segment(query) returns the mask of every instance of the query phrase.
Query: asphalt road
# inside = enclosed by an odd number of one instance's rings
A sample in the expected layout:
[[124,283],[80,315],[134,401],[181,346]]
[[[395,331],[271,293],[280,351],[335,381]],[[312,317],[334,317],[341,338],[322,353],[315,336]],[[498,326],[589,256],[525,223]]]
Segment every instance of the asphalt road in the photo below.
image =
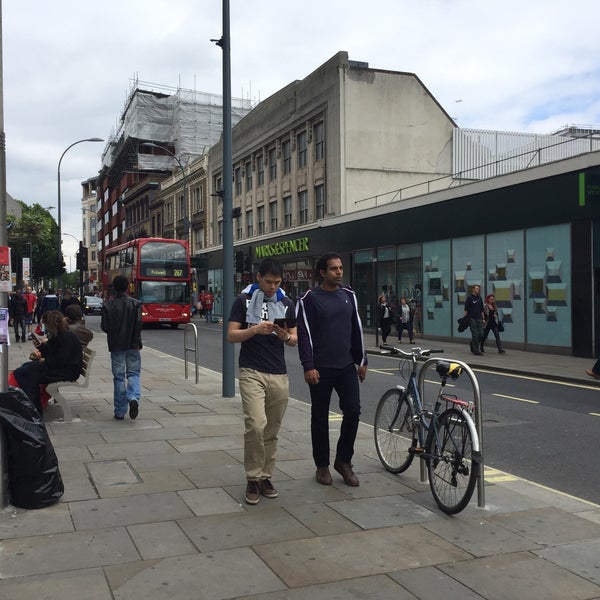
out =
[[[596,463],[598,440],[598,417],[590,414],[598,411],[598,389],[585,385],[550,381],[510,374],[476,371],[482,398],[484,464],[509,473],[590,501],[600,504],[600,471]],[[369,374],[361,389],[362,410],[361,421],[372,424],[377,401],[386,389],[406,382],[398,373],[398,359],[387,356],[369,356]],[[195,318],[199,339],[199,365],[221,372],[222,352],[222,325],[207,324]],[[167,326],[144,328],[143,337],[145,345],[183,359],[184,338],[183,327],[174,330]],[[295,348],[286,348],[286,354],[290,383],[290,396],[309,403],[310,398]],[[448,391],[466,400],[472,399],[473,394],[469,378],[463,375]],[[99,330],[99,316],[90,316],[85,319],[90,329]],[[436,380],[435,373],[429,371],[425,380]],[[337,401],[333,400],[331,410],[337,410]]]

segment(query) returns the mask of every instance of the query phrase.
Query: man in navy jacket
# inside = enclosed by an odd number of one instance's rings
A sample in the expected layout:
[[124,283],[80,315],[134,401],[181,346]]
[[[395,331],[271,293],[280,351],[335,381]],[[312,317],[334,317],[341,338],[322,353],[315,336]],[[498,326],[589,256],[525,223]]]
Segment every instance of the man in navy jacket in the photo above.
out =
[[360,415],[360,403],[359,384],[366,378],[367,360],[356,297],[351,288],[342,285],[343,267],[341,258],[336,253],[326,253],[317,261],[316,269],[321,281],[320,286],[307,291],[299,300],[297,307],[299,356],[304,369],[304,377],[310,388],[311,400],[311,435],[317,482],[324,485],[331,485],[329,431],[329,408],[332,391],[336,390],[340,399],[340,406],[343,416],[334,465],[347,485],[358,486],[359,481],[352,469],[351,463]]

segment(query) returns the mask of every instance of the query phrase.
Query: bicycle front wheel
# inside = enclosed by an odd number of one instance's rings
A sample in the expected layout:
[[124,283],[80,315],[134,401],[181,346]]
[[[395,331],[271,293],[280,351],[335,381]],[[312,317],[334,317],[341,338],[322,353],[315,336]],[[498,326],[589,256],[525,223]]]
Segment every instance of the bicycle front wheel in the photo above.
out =
[[431,422],[427,441],[425,454],[431,490],[435,500],[442,511],[448,514],[455,514],[463,510],[469,502],[473,494],[479,467],[479,463],[473,460],[472,436],[466,420],[462,413],[455,408],[448,408],[436,420]]
[[385,469],[393,473],[399,473],[405,471],[410,465],[414,456],[413,450],[416,445],[417,428],[413,418],[414,414],[412,400],[406,390],[390,389],[380,399],[376,410],[374,424],[374,437],[377,454]]

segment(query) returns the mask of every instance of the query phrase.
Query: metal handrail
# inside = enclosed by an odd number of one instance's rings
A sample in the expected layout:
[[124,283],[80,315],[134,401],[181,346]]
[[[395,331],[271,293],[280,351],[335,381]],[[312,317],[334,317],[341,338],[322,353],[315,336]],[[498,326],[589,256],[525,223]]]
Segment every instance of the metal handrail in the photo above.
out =
[[[459,364],[469,376],[474,394],[475,418],[475,426],[479,439],[479,449],[481,457],[479,474],[477,482],[478,496],[478,507],[485,508],[484,464],[483,451],[483,436],[481,395],[478,381],[474,372],[468,364],[460,360],[455,359],[443,358],[444,362],[450,362]],[[430,358],[423,362],[418,375],[418,391],[424,405],[424,390],[425,372],[428,366],[441,360],[438,356],[434,358]],[[427,482],[425,466],[421,460],[421,482]]]
[[[199,384],[199,367],[198,336],[197,326],[192,322],[185,324],[184,331],[184,359],[185,379],[188,379],[188,363],[187,356],[188,352],[194,352],[195,376],[195,383]],[[188,333],[190,330],[193,334],[193,338],[194,346],[192,347],[188,346]]]

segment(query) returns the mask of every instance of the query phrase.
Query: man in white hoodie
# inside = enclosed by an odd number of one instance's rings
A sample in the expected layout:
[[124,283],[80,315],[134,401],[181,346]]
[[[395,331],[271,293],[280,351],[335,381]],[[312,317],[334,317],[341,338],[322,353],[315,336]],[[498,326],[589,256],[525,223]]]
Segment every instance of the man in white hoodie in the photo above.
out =
[[245,423],[244,446],[244,464],[247,482],[245,500],[249,505],[257,504],[261,496],[276,498],[278,494],[271,481],[276,454],[278,434],[288,401],[289,391],[284,345],[293,346],[297,344],[294,304],[280,287],[283,275],[281,264],[276,259],[266,259],[260,264],[257,276],[257,283],[247,287],[235,300],[230,313],[228,327],[228,342],[241,344],[239,359],[239,383]]

